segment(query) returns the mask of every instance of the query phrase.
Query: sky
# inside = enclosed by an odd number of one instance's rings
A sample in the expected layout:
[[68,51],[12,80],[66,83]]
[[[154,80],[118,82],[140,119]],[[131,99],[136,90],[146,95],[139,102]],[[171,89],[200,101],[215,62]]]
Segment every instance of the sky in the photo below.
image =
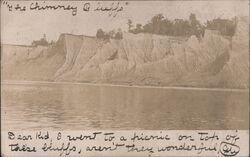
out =
[[[77,7],[77,13],[74,17],[71,10],[62,10],[36,11],[27,9],[26,11],[9,11],[6,5],[1,4],[1,43],[8,44],[29,45],[34,40],[39,40],[45,33],[48,41],[52,40],[56,41],[61,33],[69,33],[73,34],[95,36],[97,29],[101,28],[106,31],[119,28],[126,32],[128,28],[127,23],[128,19],[132,20],[134,24],[138,23],[143,24],[147,23],[154,15],[161,13],[170,19],[188,19],[190,13],[195,13],[199,21],[204,22],[208,20],[220,17],[221,18],[231,18],[235,16],[249,16],[249,5],[247,0],[235,1],[231,0],[227,1],[226,0],[216,1],[204,1],[199,0],[195,1],[128,1],[127,5],[125,0],[119,2],[119,6],[123,6],[123,10],[117,13],[115,17],[108,15],[108,12],[103,12],[93,11],[98,5],[103,6],[110,6],[114,2],[115,6],[119,1],[100,1],[90,1],[90,11],[88,12],[83,11],[82,9],[86,1],[37,1],[40,6],[51,5],[69,5]],[[16,5],[30,7],[31,3],[35,4],[35,1],[13,1],[7,3],[16,6]]]

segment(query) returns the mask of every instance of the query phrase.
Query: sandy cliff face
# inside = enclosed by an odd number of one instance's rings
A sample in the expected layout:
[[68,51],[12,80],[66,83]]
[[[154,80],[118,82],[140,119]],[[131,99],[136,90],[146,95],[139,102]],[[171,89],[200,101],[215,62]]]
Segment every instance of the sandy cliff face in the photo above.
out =
[[58,68],[61,67],[61,66],[64,61],[64,57],[61,53],[54,54],[52,57],[47,47],[37,46],[39,47],[20,46],[6,45],[2,45],[1,48],[2,53],[1,60],[1,79],[4,80],[37,80],[35,81],[44,80],[53,80],[53,77]]
[[248,88],[249,83],[248,78],[249,63],[248,56],[249,51],[248,30],[248,18],[239,18],[235,35],[231,40],[224,37],[215,31],[206,30],[203,39],[197,39],[194,35],[189,38],[171,37],[148,34],[136,34],[125,33],[122,40],[116,40],[104,41],[91,37],[62,34],[55,45],[48,47],[20,47],[3,45],[2,65],[3,73],[3,79],[14,79],[21,80],[25,79],[32,80],[76,81],[79,82],[93,82],[123,84],[138,85],[154,85],[177,86],[216,87],[239,88]]
[[237,27],[236,32],[232,39],[232,49],[230,52],[230,58],[228,62],[224,67],[221,73],[220,72],[220,77],[224,77],[226,76],[225,80],[227,80],[227,86],[236,87],[234,86],[245,88],[249,88],[249,17],[240,17],[242,18],[238,18],[238,23]]
[[249,88],[249,21],[248,17],[242,17],[237,19],[238,21],[235,34],[231,40],[227,40],[223,39],[220,35],[207,41],[212,42],[204,48],[207,50],[211,50],[210,48],[214,47],[221,54],[215,54],[214,57],[216,58],[211,58],[212,62],[206,65],[205,68],[198,72],[196,72],[187,77],[185,77],[178,83],[183,84],[188,84],[192,86],[218,87],[233,88]]

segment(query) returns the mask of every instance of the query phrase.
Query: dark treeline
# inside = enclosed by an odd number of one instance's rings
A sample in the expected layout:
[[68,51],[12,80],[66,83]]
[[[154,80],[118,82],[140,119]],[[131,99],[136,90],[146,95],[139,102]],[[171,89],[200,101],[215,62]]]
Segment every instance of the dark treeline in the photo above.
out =
[[219,18],[208,21],[204,24],[203,24],[198,20],[197,19],[195,14],[191,13],[188,20],[182,19],[178,19],[170,20],[166,18],[161,14],[158,14],[153,17],[152,18],[149,22],[144,25],[140,24],[136,24],[134,27],[132,20],[128,20],[128,31],[135,34],[140,33],[149,33],[162,35],[175,36],[188,36],[195,35],[198,37],[204,36],[205,29],[214,30],[215,30],[219,31],[222,35],[229,36],[233,36],[235,32],[236,24],[236,18],[230,19],[223,19]]
[[122,30],[120,28],[116,31],[117,30],[112,30],[108,32],[104,32],[102,29],[98,29],[96,35],[96,36],[98,39],[102,39],[106,40],[115,39],[119,40],[123,38]]

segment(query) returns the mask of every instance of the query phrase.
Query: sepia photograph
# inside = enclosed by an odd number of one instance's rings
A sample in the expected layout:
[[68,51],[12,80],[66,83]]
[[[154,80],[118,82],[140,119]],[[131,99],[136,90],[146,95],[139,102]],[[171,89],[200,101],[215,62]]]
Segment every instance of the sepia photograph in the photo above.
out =
[[59,130],[63,131],[84,130],[247,130],[249,134],[249,0],[231,0],[207,1],[200,0],[182,1],[176,1],[1,1],[1,125],[2,131],[20,131]]

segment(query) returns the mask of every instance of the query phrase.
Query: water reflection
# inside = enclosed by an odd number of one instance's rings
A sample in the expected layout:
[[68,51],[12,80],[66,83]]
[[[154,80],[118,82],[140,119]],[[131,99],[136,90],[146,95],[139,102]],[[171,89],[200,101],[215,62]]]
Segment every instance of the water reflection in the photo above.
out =
[[4,130],[8,128],[15,129],[67,129],[71,130],[84,129],[178,129],[248,129],[249,125],[249,108],[248,103],[249,97],[248,92],[237,92],[205,91],[185,90],[145,88],[109,87],[105,86],[78,85],[43,84],[41,85],[2,85],[2,111],[2,125]]

